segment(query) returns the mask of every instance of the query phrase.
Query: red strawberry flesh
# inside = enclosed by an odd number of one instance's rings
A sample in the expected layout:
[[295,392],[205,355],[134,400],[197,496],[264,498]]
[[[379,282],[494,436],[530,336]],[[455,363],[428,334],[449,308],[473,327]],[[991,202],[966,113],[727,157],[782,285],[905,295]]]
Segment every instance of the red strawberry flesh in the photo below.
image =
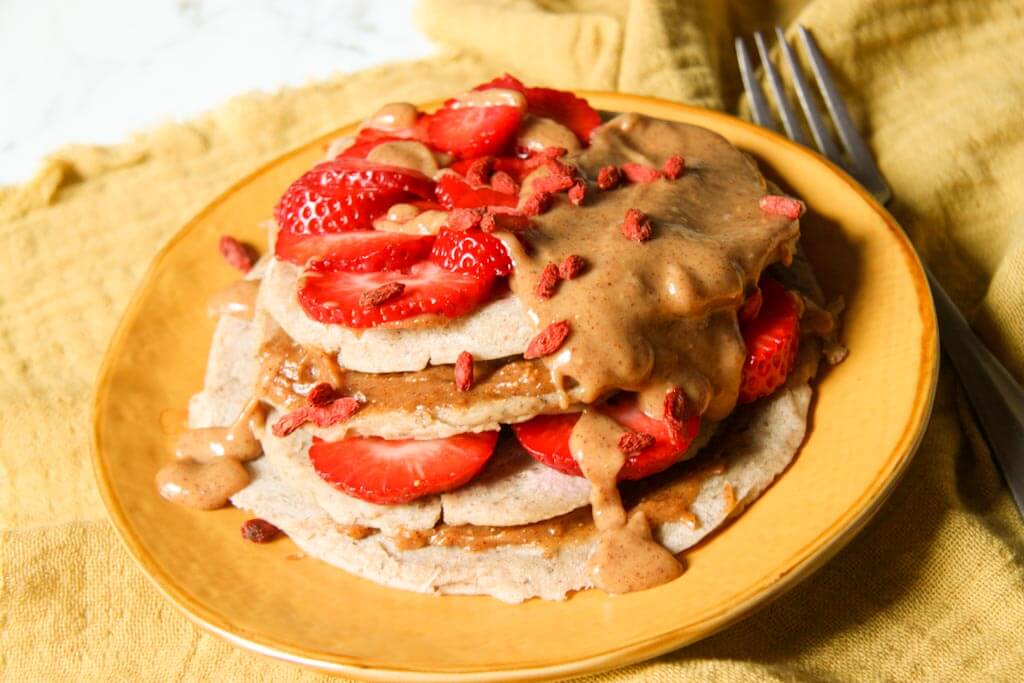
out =
[[[404,271],[357,273],[338,271],[320,273],[307,271],[299,292],[299,301],[308,316],[317,321],[354,328],[368,328],[425,314],[435,314],[451,318],[467,314],[486,300],[492,288],[493,279],[472,274],[451,272],[429,261],[423,261]],[[378,306],[366,307],[359,305],[359,295],[391,282],[399,282],[406,286],[400,295]]]
[[469,273],[490,278],[506,276],[512,272],[513,266],[503,243],[497,238],[478,229],[462,231],[442,228],[437,237],[430,255],[430,260],[440,266],[453,272]]
[[739,398],[740,403],[748,403],[770,394],[783,384],[793,366],[799,345],[799,312],[794,297],[776,280],[766,277],[760,281],[761,304],[756,316],[744,322],[741,328],[748,354],[742,374]]
[[[623,425],[623,431],[649,434],[655,438],[654,444],[634,454],[628,456],[618,476],[618,480],[638,480],[662,471],[679,461],[697,434],[700,420],[698,415],[690,416],[684,423],[684,435],[674,443],[672,431],[664,421],[650,417],[638,408],[635,396],[626,394],[618,396],[598,410]],[[537,460],[566,474],[582,476],[579,466],[572,456],[569,446],[569,437],[573,427],[579,418],[579,413],[556,415],[542,415],[511,427],[526,451]]]
[[308,452],[314,468],[322,478],[346,494],[377,504],[401,504],[424,496],[452,490],[468,482],[484,467],[494,450],[500,432],[494,431],[475,434],[462,434],[444,439],[420,440],[387,440],[375,437],[356,437],[334,442],[315,440]]

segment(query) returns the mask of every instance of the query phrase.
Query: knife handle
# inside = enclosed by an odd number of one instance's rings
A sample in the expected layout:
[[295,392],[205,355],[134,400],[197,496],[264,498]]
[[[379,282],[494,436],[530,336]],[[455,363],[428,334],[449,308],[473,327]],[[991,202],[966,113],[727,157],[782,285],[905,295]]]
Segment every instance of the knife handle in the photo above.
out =
[[1007,370],[977,337],[964,317],[929,270],[925,268],[930,284],[940,330],[941,344],[956,369],[984,435],[1003,474],[1020,513],[1024,518],[1024,392]]

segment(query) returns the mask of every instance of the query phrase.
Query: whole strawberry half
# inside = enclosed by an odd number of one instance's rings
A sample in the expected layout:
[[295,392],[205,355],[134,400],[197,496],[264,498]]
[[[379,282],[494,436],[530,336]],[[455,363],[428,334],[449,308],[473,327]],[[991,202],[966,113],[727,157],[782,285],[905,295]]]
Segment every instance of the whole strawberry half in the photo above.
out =
[[[628,457],[618,475],[618,480],[638,480],[662,471],[680,460],[698,433],[700,418],[696,413],[683,422],[683,433],[674,440],[671,429],[663,420],[654,418],[641,411],[634,395],[618,395],[599,410],[623,426],[623,430],[648,434],[654,437],[654,444]],[[582,476],[579,466],[571,454],[569,442],[571,432],[580,416],[579,412],[554,415],[542,415],[512,426],[514,433],[526,451],[540,462],[569,475]]]
[[743,371],[739,396],[740,403],[748,403],[770,394],[784,383],[793,366],[799,345],[799,313],[795,299],[779,282],[765,276],[760,282],[761,302],[756,316],[742,323],[741,330],[748,354]]
[[503,243],[496,237],[477,229],[462,231],[442,228],[435,239],[430,255],[430,260],[445,269],[453,272],[468,273],[488,278],[495,278],[509,275],[514,268]]
[[309,459],[321,478],[347,494],[375,504],[401,504],[424,496],[452,490],[470,481],[486,465],[494,450],[500,432],[492,431],[476,434],[462,434],[443,439],[419,440],[387,440],[375,437],[356,437],[330,443],[316,438],[309,450]]
[[[343,325],[350,328],[366,328],[425,314],[435,314],[453,318],[469,313],[487,299],[491,291],[493,278],[449,271],[429,261],[421,261],[402,271],[358,272],[335,271],[321,272],[307,270],[299,291],[299,301],[308,316],[323,323]],[[391,283],[401,283],[404,287],[399,294],[376,306],[360,306],[360,295]]]
[[392,205],[406,199],[433,198],[434,181],[415,170],[375,163],[362,159],[340,157],[317,165],[298,179],[287,189],[275,207],[274,216],[281,232],[297,235],[338,232],[372,227],[372,220],[382,214]]

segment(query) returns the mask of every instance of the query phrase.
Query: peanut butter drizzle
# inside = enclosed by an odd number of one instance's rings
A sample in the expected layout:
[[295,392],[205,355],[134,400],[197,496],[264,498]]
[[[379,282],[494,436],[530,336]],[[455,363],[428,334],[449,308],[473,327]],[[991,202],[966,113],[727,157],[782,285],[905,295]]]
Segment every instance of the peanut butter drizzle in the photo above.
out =
[[585,410],[570,435],[570,450],[591,485],[590,502],[595,526],[599,533],[597,545],[588,562],[587,570],[595,586],[615,595],[656,586],[678,577],[684,569],[674,556],[652,538],[651,529],[644,512],[639,509],[627,518],[617,484],[618,473],[626,459],[618,447],[618,439],[623,431],[621,425],[601,413]]
[[386,215],[374,220],[374,229],[389,232],[425,235],[437,234],[447,222],[448,211],[432,210],[422,211],[412,204],[400,203],[391,207]]
[[418,109],[412,104],[404,102],[387,103],[378,110],[362,124],[361,129],[370,128],[385,131],[404,131],[413,127],[419,115]]
[[593,530],[589,508],[582,508],[544,521],[522,525],[504,527],[468,525],[453,526],[441,524],[432,529],[424,530],[401,529],[390,536],[390,540],[398,550],[415,550],[429,545],[447,547],[451,546],[473,551],[483,551],[506,545],[519,545],[530,544],[538,546],[548,554],[568,543],[588,537]]
[[432,152],[427,146],[420,142],[408,140],[384,142],[375,146],[366,157],[368,161],[416,170],[429,177],[433,177],[439,170],[437,162]]
[[162,467],[155,476],[159,494],[169,501],[202,510],[210,510],[224,506],[230,497],[249,483],[248,472],[242,463],[258,457],[263,450],[253,431],[263,428],[266,413],[262,404],[252,398],[231,426],[194,429],[184,432],[179,438],[175,452],[178,461]]
[[705,480],[725,472],[725,464],[720,460],[712,460],[708,462],[698,462],[685,464],[686,472],[683,476],[663,477],[655,477],[635,483],[626,499],[633,501],[631,512],[643,512],[652,526],[663,524],[667,522],[681,521],[695,529],[699,527],[699,521],[691,508],[700,492]]
[[543,396],[555,391],[545,367],[540,361],[477,361],[473,386],[466,392],[454,391],[452,366],[430,366],[418,372],[380,373],[341,372],[333,358],[317,349],[300,345],[279,330],[262,345],[259,354],[261,365],[257,383],[257,395],[278,407],[294,407],[302,404],[310,389],[321,381],[327,381],[346,393],[363,396],[366,402],[360,413],[404,411],[423,409],[463,408],[498,398]]
[[[626,113],[595,130],[590,148],[565,158],[591,180],[604,165],[637,162],[659,168],[672,153],[686,158],[687,172],[677,180],[663,179],[602,192],[592,186],[583,207],[574,207],[560,194],[551,210],[534,218],[538,229],[522,234],[527,246],[510,234],[500,234],[516,265],[509,285],[540,329],[555,321],[568,320],[572,331],[561,351],[545,359],[555,385],[562,388],[570,378],[578,384],[579,398],[589,404],[618,389],[640,392],[642,407],[658,416],[667,388],[678,385],[685,392],[689,406],[713,419],[723,419],[735,405],[745,351],[735,312],[768,264],[781,258],[799,236],[798,222],[762,213],[757,202],[766,191],[765,181],[751,160],[718,135],[699,127]],[[545,264],[560,262],[571,253],[584,257],[589,267],[579,278],[563,284],[550,300],[537,297],[534,290]],[[642,244],[625,238],[619,228],[629,208],[639,208],[651,218],[654,228],[653,239]]]
[[207,302],[208,314],[212,319],[224,315],[229,315],[248,320],[252,320],[254,314],[260,282],[259,280],[239,280],[212,295]]
[[570,153],[579,151],[581,147],[579,140],[573,131],[551,119],[526,114],[521,124],[516,141],[516,147],[535,152],[550,147],[560,147],[566,149]]
[[319,383],[326,382],[335,387],[342,387],[344,376],[334,357],[317,348],[298,345],[279,329],[262,344],[258,353],[259,369],[257,375],[255,395],[257,399],[264,400],[277,407],[290,410],[303,404],[310,390]]
[[[563,347],[543,359],[566,405],[569,401],[567,386],[574,387],[573,394],[588,405],[617,390],[637,391],[644,412],[660,417],[667,390],[678,386],[685,394],[687,408],[716,421],[725,418],[735,407],[746,352],[735,313],[768,264],[789,258],[800,233],[798,222],[763,213],[758,204],[767,186],[753,162],[723,138],[703,128],[626,113],[596,129],[590,148],[564,158],[592,181],[603,166],[634,162],[660,169],[669,156],[680,153],[686,160],[686,173],[678,179],[626,185],[610,191],[591,191],[582,210],[558,196],[552,209],[534,219],[538,229],[526,233],[526,245],[510,234],[500,235],[516,266],[509,285],[540,330],[557,321],[568,321],[572,329]],[[628,519],[615,481],[625,459],[616,446],[623,427],[597,413],[585,411],[570,435],[570,449],[592,487],[591,504],[600,539],[587,568],[595,585],[613,593],[639,590],[673,579],[683,571],[679,562],[653,539],[645,511],[638,508]],[[569,254],[581,255],[588,265],[587,271],[546,300],[534,291],[545,265],[561,262]],[[645,242],[630,241],[620,232],[623,219],[630,208],[643,210],[654,226],[652,238]],[[522,199],[533,189],[527,178]]]
[[233,424],[228,427],[211,427],[191,429],[181,434],[176,444],[175,455],[178,460],[191,460],[205,464],[224,459],[233,459],[244,463],[261,455],[261,446],[253,433],[263,428],[266,415],[264,407],[256,399],[251,399]]

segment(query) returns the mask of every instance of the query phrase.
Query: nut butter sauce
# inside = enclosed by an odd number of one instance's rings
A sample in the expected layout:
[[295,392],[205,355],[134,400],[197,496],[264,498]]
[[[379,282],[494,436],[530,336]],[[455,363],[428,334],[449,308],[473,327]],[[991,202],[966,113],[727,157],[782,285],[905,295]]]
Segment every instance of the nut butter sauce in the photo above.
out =
[[211,427],[187,430],[179,437],[175,451],[177,462],[163,466],[156,475],[156,482],[160,495],[169,501],[203,510],[217,509],[227,504],[229,497],[248,485],[250,477],[243,463],[259,456],[263,449],[253,433],[263,427],[266,414],[262,404],[253,398],[243,409],[233,424],[227,427]]
[[[766,182],[752,161],[719,135],[699,127],[624,113],[595,130],[590,148],[562,158],[592,182],[602,167],[632,162],[660,168],[669,156],[680,153],[686,160],[686,173],[675,181],[663,178],[644,184],[628,184],[605,192],[592,185],[582,208],[571,205],[564,196],[557,196],[551,210],[533,218],[537,228],[520,236],[498,233],[515,263],[510,285],[539,331],[554,322],[568,321],[571,331],[563,347],[544,359],[554,384],[569,405],[569,390],[581,402],[594,403],[616,390],[637,391],[642,409],[652,416],[661,418],[667,390],[679,386],[686,398],[686,408],[712,420],[723,419],[735,408],[746,351],[735,313],[766,267],[791,255],[799,235],[799,223],[760,211],[759,200],[766,192]],[[592,505],[600,542],[589,564],[594,584],[614,593],[647,587],[672,579],[682,571],[675,559],[651,539],[650,525],[641,509],[627,520],[615,482],[624,458],[616,446],[623,427],[586,410],[570,434],[571,450],[592,487]],[[588,269],[575,280],[562,283],[556,296],[541,298],[534,291],[546,264],[562,262],[570,253],[583,257]],[[646,242],[630,241],[620,231],[626,212],[633,207],[644,212],[653,223],[653,236]],[[523,184],[524,202],[531,186],[529,177]]]
[[595,586],[613,595],[649,588],[669,581],[679,576],[684,569],[674,556],[652,538],[650,526],[644,513],[640,510],[627,518],[617,486],[617,476],[626,459],[617,446],[623,428],[612,419],[595,411],[585,410],[570,435],[570,450],[591,485],[590,500],[594,523],[598,533],[597,545],[588,562],[587,570]]

